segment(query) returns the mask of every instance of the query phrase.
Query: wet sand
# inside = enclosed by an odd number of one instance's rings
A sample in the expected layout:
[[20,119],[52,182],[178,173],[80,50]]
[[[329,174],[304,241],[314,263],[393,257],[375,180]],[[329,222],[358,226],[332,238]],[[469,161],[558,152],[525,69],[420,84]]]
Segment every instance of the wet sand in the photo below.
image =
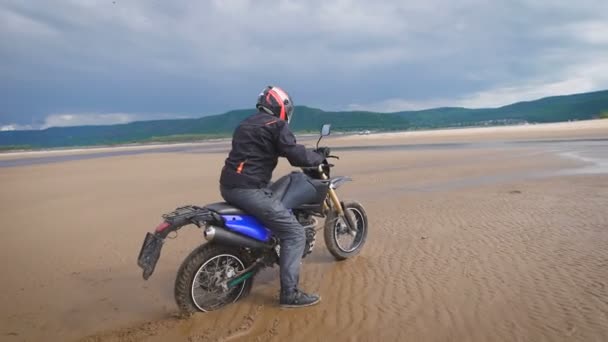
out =
[[[209,151],[202,153],[178,152],[148,153],[0,168],[1,210],[4,225],[0,251],[3,284],[0,293],[0,341],[267,341],[353,340],[496,341],[604,341],[608,339],[608,153],[608,126],[596,122],[585,128],[581,124],[533,130],[524,128],[507,132],[436,132],[422,137],[403,134],[336,137],[325,144],[343,147],[334,174],[350,175],[356,180],[340,189],[341,197],[359,200],[366,208],[370,222],[369,239],[360,256],[337,263],[326,250],[320,235],[314,251],[304,262],[300,286],[322,294],[322,304],[307,309],[289,310],[277,308],[278,268],[267,269],[257,277],[250,296],[218,312],[199,314],[187,319],[178,318],[172,292],[175,273],[188,252],[204,241],[198,228],[184,228],[176,239],[167,242],[153,278],[145,282],[135,262],[145,232],[153,229],[161,220],[160,215],[182,204],[203,204],[219,200],[217,181],[224,153]],[[419,143],[419,148],[351,149],[347,146],[405,145]],[[285,162],[280,164],[276,177],[291,169]],[[543,143],[513,142],[552,139]]]

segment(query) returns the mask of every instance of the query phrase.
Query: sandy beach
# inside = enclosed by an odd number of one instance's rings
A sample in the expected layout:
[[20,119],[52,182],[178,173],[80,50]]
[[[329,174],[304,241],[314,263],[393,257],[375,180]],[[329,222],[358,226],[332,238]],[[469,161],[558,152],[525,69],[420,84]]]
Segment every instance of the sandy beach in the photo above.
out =
[[[356,199],[365,206],[370,222],[369,239],[360,256],[337,263],[326,249],[320,233],[314,252],[304,260],[300,286],[323,295],[321,304],[307,309],[287,310],[277,307],[278,268],[267,269],[257,276],[250,296],[220,311],[179,318],[173,296],[173,284],[178,267],[192,249],[205,241],[197,227],[183,228],[176,239],[167,241],[154,275],[145,282],[135,261],[145,234],[162,221],[160,215],[184,204],[203,204],[219,201],[218,180],[227,145],[223,143],[186,145],[177,150],[157,151],[148,146],[145,153],[8,164],[0,168],[0,210],[4,225],[0,251],[2,282],[0,294],[0,341],[472,341],[608,341],[608,119],[555,124],[329,137],[325,142],[340,156],[333,173],[355,178],[338,192],[343,199]],[[283,160],[275,173],[275,178],[293,169]],[[0,157],[2,161],[33,158],[27,153]]]

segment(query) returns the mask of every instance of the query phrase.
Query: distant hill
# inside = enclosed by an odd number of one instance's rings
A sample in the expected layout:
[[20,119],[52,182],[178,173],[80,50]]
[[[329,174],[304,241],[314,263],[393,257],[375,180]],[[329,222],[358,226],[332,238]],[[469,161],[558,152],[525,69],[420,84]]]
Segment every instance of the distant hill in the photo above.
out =
[[[297,132],[317,132],[323,123],[331,123],[334,131],[358,131],[362,130],[387,131],[466,126],[499,125],[528,122],[535,123],[590,119],[599,117],[600,113],[608,111],[608,90],[596,92],[544,98],[539,100],[517,103],[497,108],[476,109],[458,108],[440,108],[392,113],[382,113],[359,111],[332,112],[298,105],[292,124],[293,130]],[[94,126],[55,127],[42,130],[0,132],[0,149],[26,148],[40,148],[122,144],[129,143],[158,141],[162,142],[198,140],[229,136],[242,119],[253,113],[253,109],[231,111],[223,114],[193,119],[183,119],[144,121],[116,125]]]
[[598,118],[602,112],[608,111],[608,90],[572,95],[549,97],[532,101],[520,102],[497,108],[476,109],[458,108],[438,108],[419,111],[399,112],[398,114],[410,121],[413,128],[435,128],[451,126],[469,126],[507,124],[520,122],[541,123]]

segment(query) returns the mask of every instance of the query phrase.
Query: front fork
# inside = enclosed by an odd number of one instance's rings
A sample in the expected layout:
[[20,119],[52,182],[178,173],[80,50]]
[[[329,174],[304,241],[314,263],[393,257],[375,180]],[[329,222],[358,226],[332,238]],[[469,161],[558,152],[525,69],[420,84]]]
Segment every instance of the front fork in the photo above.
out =
[[[328,191],[328,196],[332,204],[332,206],[340,218],[341,218],[346,222],[349,227],[349,230],[355,235],[358,231],[356,223],[350,214],[346,212],[342,206],[342,204],[338,197],[337,193],[330,183]],[[328,177],[323,171],[322,165],[319,165],[319,171],[323,180],[328,180]],[[328,206],[327,201],[323,201],[323,210],[324,212],[331,209]]]

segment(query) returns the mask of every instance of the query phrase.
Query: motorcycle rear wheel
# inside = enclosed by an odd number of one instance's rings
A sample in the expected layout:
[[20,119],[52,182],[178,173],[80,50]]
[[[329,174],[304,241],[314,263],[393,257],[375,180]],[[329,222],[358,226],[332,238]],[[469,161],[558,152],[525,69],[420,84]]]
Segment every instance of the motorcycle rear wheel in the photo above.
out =
[[238,272],[250,266],[253,262],[249,256],[240,249],[208,243],[198,247],[184,260],[177,273],[174,290],[174,294],[177,305],[182,313],[189,314],[197,312],[206,312],[220,309],[246,296],[251,289],[253,278],[248,279],[232,288],[227,288],[221,285]]

